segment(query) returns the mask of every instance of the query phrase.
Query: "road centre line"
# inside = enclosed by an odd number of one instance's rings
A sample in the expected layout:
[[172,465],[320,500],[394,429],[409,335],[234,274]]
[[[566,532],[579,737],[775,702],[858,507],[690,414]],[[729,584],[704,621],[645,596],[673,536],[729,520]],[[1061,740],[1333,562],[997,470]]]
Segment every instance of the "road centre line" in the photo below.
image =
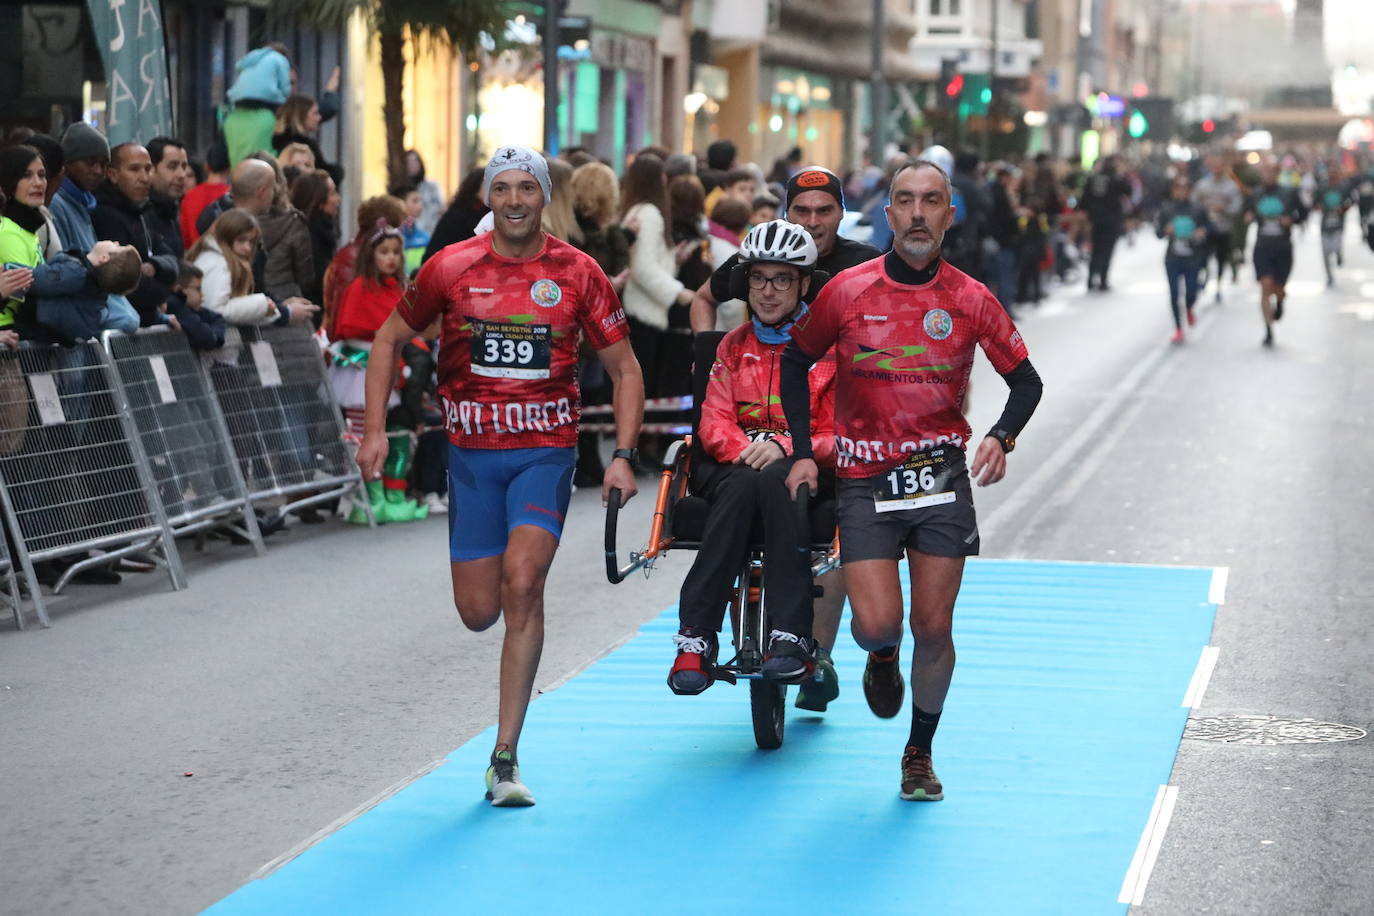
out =
[[1177,800],[1178,790],[1176,786],[1160,786],[1149,818],[1142,833],[1141,839],[1123,882],[1118,902],[1137,906],[1142,905],[1148,881],[1155,865]]

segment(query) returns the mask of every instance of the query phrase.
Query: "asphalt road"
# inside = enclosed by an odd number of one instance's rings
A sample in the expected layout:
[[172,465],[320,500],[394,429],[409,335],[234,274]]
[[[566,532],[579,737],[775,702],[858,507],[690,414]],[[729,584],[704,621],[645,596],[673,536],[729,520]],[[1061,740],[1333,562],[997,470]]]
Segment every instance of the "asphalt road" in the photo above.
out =
[[[222,543],[184,554],[192,588],[172,594],[157,575],[133,575],[121,587],[77,587],[51,603],[52,629],[21,632],[0,620],[0,862],[4,863],[0,913],[193,913],[230,892],[267,865],[425,769],[494,721],[500,627],[478,635],[463,630],[451,608],[442,519],[370,531],[337,524],[293,528],[271,540],[265,558]],[[1292,295],[1273,350],[1263,350],[1254,283],[1248,277],[1217,306],[1208,295],[1188,344],[1170,346],[1160,244],[1144,237],[1119,252],[1112,293],[1053,288],[1048,301],[1019,321],[1047,390],[1040,410],[1011,458],[1009,479],[978,494],[985,555],[1230,567],[1229,589],[1214,630],[1219,661],[1198,715],[1265,714],[1370,727],[1374,678],[1367,616],[1374,605],[1369,446],[1374,439],[1374,256],[1351,234],[1344,276],[1332,291],[1321,280],[1316,237],[1300,239]],[[1162,913],[1358,913],[1373,899],[1374,743],[1247,746],[1184,739],[1171,781],[1180,796],[1141,910]],[[690,556],[668,556],[652,577],[610,587],[602,573],[600,499],[580,492],[549,584],[548,633],[538,687],[546,691],[599,657],[672,602]],[[983,363],[974,379],[972,426],[985,430],[999,411],[1005,387]],[[642,494],[627,511],[622,544],[644,537],[651,500]]]

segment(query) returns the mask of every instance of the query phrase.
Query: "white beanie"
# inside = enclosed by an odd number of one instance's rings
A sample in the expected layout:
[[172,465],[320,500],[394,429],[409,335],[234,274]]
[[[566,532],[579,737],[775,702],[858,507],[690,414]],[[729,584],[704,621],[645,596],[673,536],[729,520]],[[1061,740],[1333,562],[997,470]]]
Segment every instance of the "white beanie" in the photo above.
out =
[[496,176],[506,171],[515,170],[523,171],[533,176],[539,184],[543,192],[546,205],[552,197],[551,182],[547,162],[541,154],[526,146],[515,145],[500,148],[495,152],[486,166],[481,189],[481,197],[484,204],[490,207],[490,188]]

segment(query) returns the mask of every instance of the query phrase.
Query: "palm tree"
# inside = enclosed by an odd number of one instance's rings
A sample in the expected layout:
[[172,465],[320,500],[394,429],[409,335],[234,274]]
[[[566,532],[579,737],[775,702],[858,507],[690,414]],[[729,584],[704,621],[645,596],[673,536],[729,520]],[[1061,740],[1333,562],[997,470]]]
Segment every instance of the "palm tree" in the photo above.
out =
[[407,178],[404,155],[405,118],[403,100],[406,40],[436,43],[472,56],[478,48],[483,34],[500,37],[503,33],[507,16],[503,0],[278,0],[269,7],[269,24],[273,26],[305,25],[342,31],[357,13],[364,17],[371,32],[378,37],[384,89],[384,118],[387,142],[388,186],[403,184]]

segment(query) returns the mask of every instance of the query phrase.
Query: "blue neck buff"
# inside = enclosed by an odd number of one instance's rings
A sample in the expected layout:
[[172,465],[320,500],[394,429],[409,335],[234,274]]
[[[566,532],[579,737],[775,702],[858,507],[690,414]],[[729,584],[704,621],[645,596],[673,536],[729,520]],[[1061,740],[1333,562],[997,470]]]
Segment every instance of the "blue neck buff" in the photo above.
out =
[[755,334],[762,343],[774,345],[785,344],[790,341],[790,329],[808,310],[808,306],[803,302],[799,309],[791,318],[776,326],[766,325],[755,315],[751,316]]

